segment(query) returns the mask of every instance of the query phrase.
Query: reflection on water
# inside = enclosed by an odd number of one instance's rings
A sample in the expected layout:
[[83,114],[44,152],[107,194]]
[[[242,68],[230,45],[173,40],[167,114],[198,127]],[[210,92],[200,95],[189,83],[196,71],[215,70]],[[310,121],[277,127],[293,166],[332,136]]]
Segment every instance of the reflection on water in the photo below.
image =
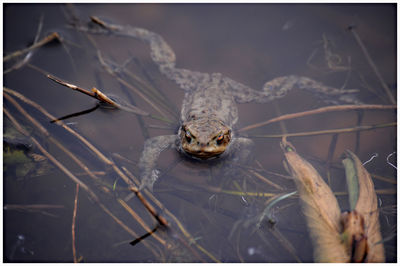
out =
[[[4,10],[4,55],[33,44],[42,14],[43,26],[39,39],[55,31],[61,35],[62,43],[52,42],[34,51],[27,65],[4,75],[4,85],[36,102],[54,116],[59,117],[95,107],[94,100],[51,82],[37,68],[87,89],[95,87],[106,93],[117,96],[162,120],[139,116],[119,110],[98,109],[85,115],[69,118],[65,122],[96,147],[98,151],[128,175],[124,169],[138,176],[137,164],[145,139],[153,136],[174,134],[178,126],[178,116],[184,93],[173,83],[161,75],[149,56],[149,47],[138,41],[108,36],[88,36],[70,26],[75,15],[85,23],[92,14],[119,24],[142,27],[161,34],[176,52],[178,67],[209,73],[217,72],[259,90],[265,82],[276,77],[293,74],[307,76],[334,87],[360,90],[359,96],[365,103],[390,104],[381,82],[369,64],[354,36],[347,28],[352,25],[368,50],[384,81],[392,92],[396,93],[395,42],[395,6],[390,4],[338,5],[222,5],[133,4],[127,5],[82,5],[6,4]],[[158,163],[161,175],[154,188],[154,201],[148,193],[144,195],[171,224],[171,230],[160,230],[134,246],[128,244],[136,238],[128,231],[134,231],[137,236],[147,233],[122,203],[126,202],[151,230],[157,224],[137,198],[128,191],[126,183],[105,160],[38,111],[16,98],[18,103],[43,125],[52,137],[62,144],[96,175],[91,177],[22,115],[9,100],[4,99],[4,107],[59,161],[90,188],[109,211],[127,226],[128,230],[106,213],[84,189],[80,191],[75,228],[77,257],[84,261],[149,262],[169,261],[280,262],[312,261],[312,248],[297,196],[291,196],[271,206],[271,216],[277,223],[257,229],[257,222],[272,196],[295,191],[295,186],[283,167],[279,138],[255,138],[254,162],[239,167],[234,175],[223,179],[206,164],[193,163],[171,150],[163,153]],[[55,204],[66,206],[51,217],[40,212],[4,210],[4,252],[6,261],[72,261],[71,227],[74,204],[75,183],[57,168],[50,168],[39,177],[32,170],[18,179],[10,167],[4,167],[4,204]],[[372,174],[381,210],[380,220],[387,261],[396,261],[396,188],[395,169],[387,163],[386,157],[395,151],[396,127],[384,127],[368,131],[289,138],[299,153],[314,165],[335,192],[346,191],[340,156],[345,149],[353,150],[364,163],[377,154],[365,167]],[[396,120],[393,111],[370,111],[360,112],[336,112],[289,120],[241,133],[250,136],[313,131],[390,123]],[[284,114],[309,110],[325,105],[310,93],[292,91],[285,98],[269,104],[244,104],[239,106],[239,124],[237,129]],[[110,75],[98,59],[98,50],[116,75]],[[348,208],[346,195],[338,193],[337,197],[343,211]],[[16,61],[4,63],[4,69],[11,67]],[[41,154],[35,145],[29,153]],[[396,166],[396,154],[388,160]],[[5,127],[12,125],[8,118],[4,118]],[[23,244],[16,236],[25,236]],[[151,105],[140,93],[155,103]]]

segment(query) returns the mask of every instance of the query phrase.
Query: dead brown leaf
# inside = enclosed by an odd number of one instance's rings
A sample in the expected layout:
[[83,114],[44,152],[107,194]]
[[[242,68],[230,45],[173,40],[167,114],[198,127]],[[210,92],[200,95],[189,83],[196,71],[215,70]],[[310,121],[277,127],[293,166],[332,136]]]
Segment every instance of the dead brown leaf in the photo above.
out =
[[296,184],[302,204],[303,213],[304,213],[313,243],[314,249],[314,258],[316,262],[350,262],[350,257],[342,243],[340,232],[340,209],[336,198],[328,186],[313,167],[305,160],[297,154],[293,146],[287,142],[283,142],[281,145],[291,173],[295,180]]
[[302,207],[314,246],[314,258],[316,262],[385,262],[384,251],[380,232],[379,219],[379,212],[377,208],[377,199],[373,184],[370,176],[357,157],[351,151],[346,151],[346,164],[355,169],[353,172],[358,183],[358,190],[353,193],[358,196],[354,210],[340,214],[340,209],[337,201],[333,193],[329,187],[310,163],[297,154],[293,145],[283,139],[281,144],[289,170],[296,183],[300,198],[302,203]]

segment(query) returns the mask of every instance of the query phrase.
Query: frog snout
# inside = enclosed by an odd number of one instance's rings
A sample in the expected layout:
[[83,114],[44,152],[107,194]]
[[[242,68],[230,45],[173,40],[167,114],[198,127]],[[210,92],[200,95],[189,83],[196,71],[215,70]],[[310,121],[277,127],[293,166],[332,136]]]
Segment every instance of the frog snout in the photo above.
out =
[[205,147],[209,146],[209,143],[198,143],[198,144],[201,148],[205,148]]

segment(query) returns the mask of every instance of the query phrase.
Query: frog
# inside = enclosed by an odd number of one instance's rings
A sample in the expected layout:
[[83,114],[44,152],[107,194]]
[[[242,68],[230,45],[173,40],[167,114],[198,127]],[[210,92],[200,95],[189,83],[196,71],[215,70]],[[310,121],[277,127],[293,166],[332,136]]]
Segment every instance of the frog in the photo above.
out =
[[194,160],[207,161],[229,157],[232,162],[243,162],[249,157],[253,143],[252,139],[237,135],[235,126],[238,120],[238,103],[256,103],[265,104],[283,97],[291,90],[295,88],[310,91],[327,102],[333,104],[362,104],[353,94],[358,90],[348,90],[340,89],[326,85],[320,82],[304,76],[290,75],[278,77],[266,82],[261,90],[257,90],[223,75],[219,73],[205,73],[176,67],[176,56],[174,51],[161,35],[143,28],[109,23],[94,17],[92,19],[99,27],[95,30],[91,28],[90,32],[97,33],[112,34],[136,39],[145,43],[150,47],[150,57],[164,76],[173,81],[185,92],[181,110],[179,128],[175,134],[151,137],[145,141],[143,150],[140,157],[139,164],[141,184],[139,189],[149,188],[151,191],[161,172],[156,169],[158,159],[161,153],[168,149],[175,149],[180,153]]

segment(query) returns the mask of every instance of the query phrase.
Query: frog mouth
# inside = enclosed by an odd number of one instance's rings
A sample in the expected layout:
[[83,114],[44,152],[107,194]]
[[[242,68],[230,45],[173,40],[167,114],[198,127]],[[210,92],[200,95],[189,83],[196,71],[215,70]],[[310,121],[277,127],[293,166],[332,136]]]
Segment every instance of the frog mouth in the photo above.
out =
[[184,149],[185,153],[194,158],[203,159],[201,160],[212,159],[219,157],[225,150],[219,151],[209,151],[199,150],[193,151]]

